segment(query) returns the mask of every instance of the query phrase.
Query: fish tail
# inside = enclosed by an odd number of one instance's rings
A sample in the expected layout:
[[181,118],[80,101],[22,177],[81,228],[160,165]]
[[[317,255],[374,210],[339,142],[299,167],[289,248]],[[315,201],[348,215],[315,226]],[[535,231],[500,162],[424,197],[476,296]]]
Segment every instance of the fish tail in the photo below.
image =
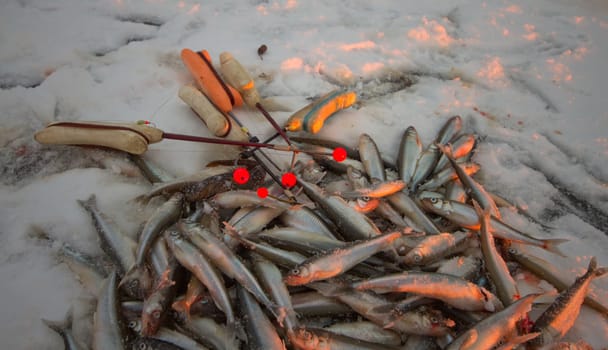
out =
[[561,256],[563,257],[567,257],[567,255],[562,252],[559,248],[558,246],[570,240],[568,239],[544,239],[543,242],[543,248],[548,251]]
[[452,148],[451,144],[448,143],[444,145],[442,144],[438,144],[437,142],[437,146],[441,151],[442,153],[446,155],[447,158],[453,159],[453,155]]
[[594,278],[595,277],[599,277],[604,275],[604,274],[608,273],[608,267],[598,267],[597,262],[597,260],[595,256],[593,256],[590,261],[588,267],[587,274],[592,274]]
[[63,336],[66,332],[72,330],[73,316],[73,311],[71,307],[70,307],[63,319],[59,321],[53,321],[42,318],[42,322],[48,327],[59,334]]
[[91,194],[86,200],[81,200],[77,199],[78,204],[86,210],[91,211],[89,210],[94,209],[97,207],[96,196],[95,194]]

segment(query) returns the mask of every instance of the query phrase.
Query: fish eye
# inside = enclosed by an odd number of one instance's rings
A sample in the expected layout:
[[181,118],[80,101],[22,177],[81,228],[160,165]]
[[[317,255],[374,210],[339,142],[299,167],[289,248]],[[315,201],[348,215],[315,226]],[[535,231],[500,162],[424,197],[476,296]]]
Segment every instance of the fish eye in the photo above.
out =
[[138,288],[139,286],[139,280],[135,279],[129,282],[130,289],[131,288]]
[[508,253],[513,254],[517,253],[516,252],[515,248],[512,247],[508,249]]
[[418,263],[422,261],[422,256],[419,254],[415,254],[413,258],[415,262],[417,262]]
[[128,323],[128,327],[131,329],[133,329],[137,327],[137,321],[131,321]]
[[368,196],[362,196],[361,199],[362,201],[366,202],[370,201],[370,197]]
[[147,345],[144,343],[140,343],[138,348],[140,349],[138,350],[145,350],[147,349]]
[[430,322],[433,324],[438,324],[439,322],[438,318],[433,316],[433,317],[430,318]]
[[290,275],[300,275],[300,269],[298,268],[294,268],[290,271]]
[[430,200],[430,202],[434,204],[438,203],[438,198],[436,197],[431,197]]
[[154,311],[152,314],[153,318],[158,319],[161,317],[161,312],[158,310]]

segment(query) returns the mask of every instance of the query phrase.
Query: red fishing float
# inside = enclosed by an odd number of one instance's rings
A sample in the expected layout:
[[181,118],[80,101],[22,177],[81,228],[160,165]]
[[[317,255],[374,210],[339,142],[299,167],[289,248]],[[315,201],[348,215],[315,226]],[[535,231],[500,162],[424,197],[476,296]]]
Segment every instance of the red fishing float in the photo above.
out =
[[282,175],[281,182],[285,187],[289,188],[293,187],[296,183],[297,180],[295,175],[293,173],[289,172],[288,172]]
[[234,182],[240,185],[242,185],[248,182],[250,177],[249,171],[245,168],[241,167],[236,169],[235,169],[233,173],[233,178]]
[[347,157],[347,153],[345,149],[341,147],[338,147],[334,149],[332,153],[333,159],[338,162],[340,162],[344,161]]
[[267,188],[265,187],[261,187],[257,189],[257,193],[258,197],[262,198],[262,199],[267,197],[269,193]]

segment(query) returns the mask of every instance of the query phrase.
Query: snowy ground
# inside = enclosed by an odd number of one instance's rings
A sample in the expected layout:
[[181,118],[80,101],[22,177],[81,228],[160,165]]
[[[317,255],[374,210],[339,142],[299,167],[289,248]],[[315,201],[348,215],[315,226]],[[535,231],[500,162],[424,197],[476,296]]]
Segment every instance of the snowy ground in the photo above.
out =
[[[234,1],[107,0],[103,1],[57,0],[2,1],[0,16],[0,276],[1,311],[0,342],[8,349],[61,349],[61,340],[41,323],[40,318],[61,319],[70,305],[75,305],[76,331],[84,332],[89,326],[86,306],[89,298],[65,265],[54,262],[53,248],[36,238],[42,231],[54,240],[67,242],[91,254],[100,253],[91,222],[75,201],[96,193],[102,210],[113,216],[124,229],[134,235],[147,214],[129,201],[149,188],[123,154],[75,147],[43,147],[32,141],[33,132],[56,120],[150,120],[163,130],[208,136],[204,126],[177,97],[177,90],[190,79],[178,56],[181,48],[207,49],[217,63],[220,52],[229,51],[253,73],[261,93],[297,110],[308,102],[306,98],[327,92],[338,85],[356,88],[363,103],[329,120],[319,137],[341,140],[354,147],[358,135],[365,131],[374,138],[386,158],[394,161],[402,131],[414,124],[426,145],[450,115],[462,115],[466,129],[482,137],[475,158],[483,167],[478,176],[487,188],[527,208],[531,215],[555,229],[547,230],[514,213],[504,213],[513,225],[551,237],[570,237],[565,249],[570,259],[560,259],[565,273],[586,266],[591,256],[597,256],[601,265],[608,265],[608,115],[605,98],[608,87],[608,4],[601,0],[576,2],[539,0],[522,2],[461,0],[448,2],[396,1]],[[150,147],[146,156],[180,176],[202,168],[207,161],[231,155],[225,148],[165,140]],[[569,340],[585,339],[598,349],[608,345],[608,323],[586,307]],[[256,135],[270,135],[270,127],[255,111],[235,110]],[[256,49],[266,43],[268,50],[261,61]],[[285,112],[272,114],[282,123],[290,114]],[[608,277],[596,282],[608,290]]]

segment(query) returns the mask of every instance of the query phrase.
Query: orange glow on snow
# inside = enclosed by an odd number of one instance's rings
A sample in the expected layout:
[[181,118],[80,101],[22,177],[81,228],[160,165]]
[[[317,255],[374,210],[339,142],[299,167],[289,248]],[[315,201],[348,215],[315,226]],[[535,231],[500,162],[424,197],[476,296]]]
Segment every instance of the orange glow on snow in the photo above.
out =
[[516,14],[521,14],[522,12],[522,8],[517,5],[512,5],[504,9],[505,12]]
[[501,58],[495,57],[488,62],[486,66],[482,68],[477,72],[477,76],[488,79],[488,80],[493,81],[503,79],[505,76],[504,72],[504,68],[499,59]]
[[371,41],[363,41],[358,43],[346,44],[340,45],[340,49],[347,52],[351,51],[356,50],[370,49],[375,47],[375,43]]
[[296,7],[297,7],[298,4],[296,0],[288,0],[284,8],[287,9],[292,9]]
[[370,63],[365,63],[362,68],[362,70],[363,72],[368,74],[379,70],[383,68],[384,66],[384,64],[380,62],[368,62]]
[[583,16],[575,16],[574,18],[574,22],[577,24],[579,24],[583,22],[584,18]]
[[294,70],[299,70],[303,68],[304,64],[302,58],[297,57],[293,57],[283,61],[281,64],[281,70],[287,71]]
[[546,61],[549,66],[549,68],[553,74],[553,82],[558,83],[563,81],[568,82],[572,80],[572,75],[569,67],[564,64],[560,62],[555,61],[555,59],[551,58],[546,60]]
[[451,44],[454,40],[447,32],[446,28],[435,20],[429,20],[423,17],[423,25],[412,29],[408,31],[408,38],[420,42],[428,42],[437,44],[442,47],[445,47]]
[[196,4],[191,7],[191,9],[186,13],[189,15],[195,14],[195,13],[199,12],[200,8],[200,4]]
[[527,34],[522,35],[523,38],[529,41],[533,41],[537,39],[538,38],[538,34],[539,33],[535,32],[535,26],[531,24],[524,24],[524,29],[526,30]]
[[508,29],[507,28],[503,28],[503,36],[507,37],[508,35],[509,37],[509,33],[510,33]]
[[420,42],[421,41],[429,41],[430,39],[430,34],[428,33],[426,29],[419,27],[417,28],[411,29],[408,33],[409,38]]
[[260,5],[256,7],[256,10],[262,15],[268,15],[268,11],[265,5]]
[[177,6],[179,7],[177,8],[184,8],[186,4],[185,3],[184,1],[179,1]]

